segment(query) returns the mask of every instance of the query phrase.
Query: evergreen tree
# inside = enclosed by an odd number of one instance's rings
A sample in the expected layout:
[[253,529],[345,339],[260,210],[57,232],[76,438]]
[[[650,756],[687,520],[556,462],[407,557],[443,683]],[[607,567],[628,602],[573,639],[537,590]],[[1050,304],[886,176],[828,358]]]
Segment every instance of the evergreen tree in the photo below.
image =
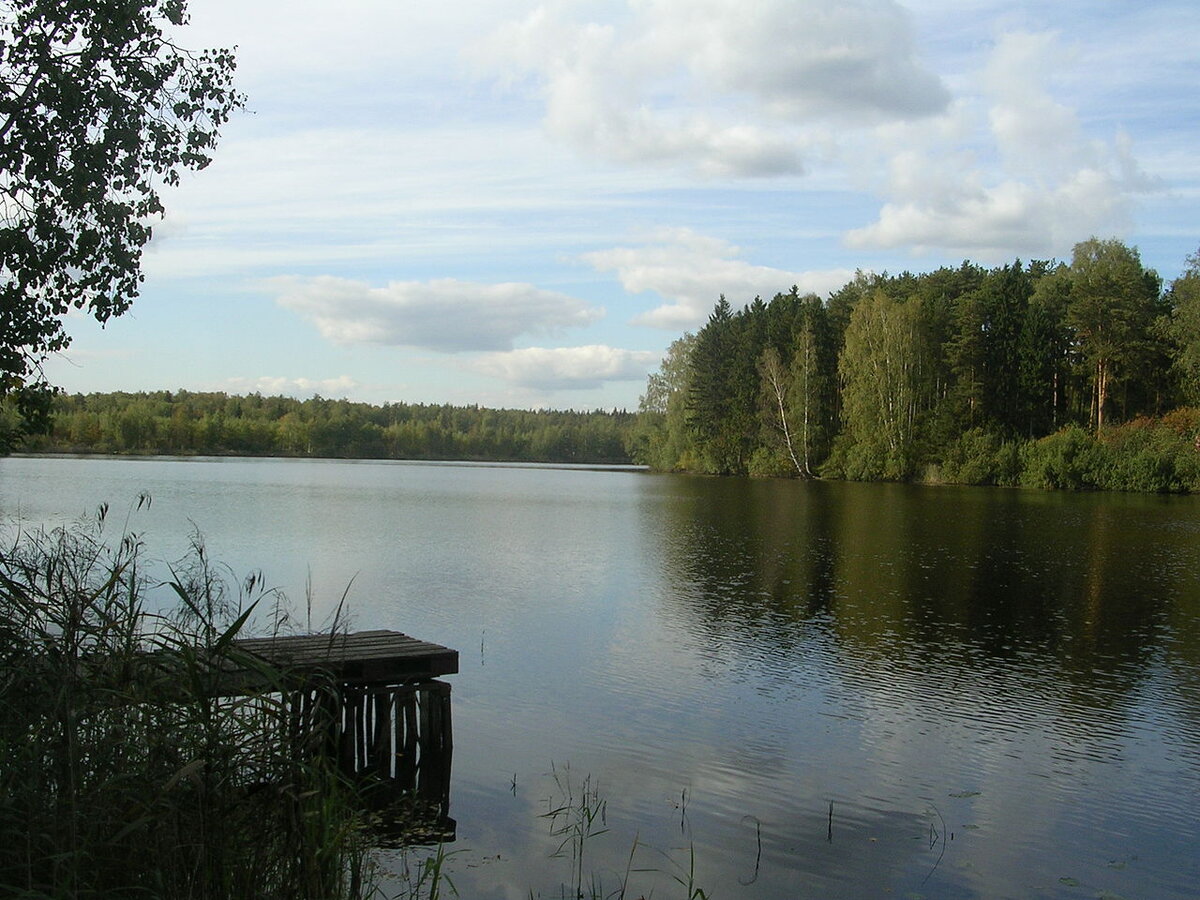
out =
[[1033,286],[1019,259],[1012,265],[993,270],[982,277],[978,287],[959,297],[953,307],[953,330],[945,343],[946,355],[954,382],[952,407],[956,410],[960,430],[978,426],[1014,435],[1021,430],[1026,405],[1022,398],[1019,359],[1021,335]]
[[688,422],[695,441],[702,470],[716,474],[737,472],[740,461],[739,445],[732,415],[736,390],[735,367],[736,338],[732,308],[722,294],[705,327],[698,333],[693,351],[688,403]]

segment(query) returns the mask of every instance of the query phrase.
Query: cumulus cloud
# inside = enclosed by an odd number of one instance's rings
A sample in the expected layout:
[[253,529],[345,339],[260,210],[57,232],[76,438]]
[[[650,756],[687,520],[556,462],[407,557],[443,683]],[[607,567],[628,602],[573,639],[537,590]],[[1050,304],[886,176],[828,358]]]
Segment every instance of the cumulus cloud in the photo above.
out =
[[603,310],[566,295],[540,289],[525,283],[482,284],[442,278],[426,282],[393,282],[380,288],[354,280],[324,276],[313,278],[288,277],[268,280],[268,287],[277,294],[277,303],[311,321],[325,338],[339,344],[369,343],[422,348],[443,352],[508,350],[520,335],[555,335],[569,328],[586,326],[603,316]]
[[312,379],[303,377],[291,378],[275,376],[245,377],[233,377],[226,380],[222,389],[234,393],[242,394],[255,393],[271,396],[279,395],[306,398],[316,394],[335,397],[347,396],[360,386],[357,382],[347,374],[332,378],[322,379]]
[[801,172],[805,147],[820,138],[808,129],[816,123],[908,119],[938,112],[950,98],[940,79],[917,61],[908,15],[893,0],[866,0],[837,4],[816,0],[646,0],[632,4],[609,23],[571,21],[544,6],[495,32],[481,54],[511,78],[530,74],[544,96],[546,130],[583,151],[621,162],[682,164],[707,174],[759,176]]
[[1063,254],[1086,235],[1120,230],[1127,222],[1133,195],[1155,188],[1155,182],[1139,170],[1128,136],[1119,133],[1110,141],[1088,139],[1075,112],[1055,99],[1047,86],[1066,57],[1055,34],[1011,33],[999,38],[979,78],[980,93],[976,101],[965,100],[955,105],[937,126],[920,133],[910,127],[881,130],[877,136],[882,146],[902,146],[888,161],[887,199],[874,223],[847,233],[846,242],[853,247],[908,247],[918,251],[957,251],[984,257],[1001,257],[1013,254]]
[[498,378],[519,386],[543,390],[582,389],[597,388],[609,381],[643,381],[659,361],[659,353],[620,349],[602,345],[554,348],[531,347],[500,353],[483,354],[470,363],[470,368],[484,375]]
[[670,301],[634,318],[633,324],[675,330],[696,327],[704,322],[721,293],[734,303],[745,302],[758,295],[768,299],[797,285],[801,293],[813,292],[823,295],[843,285],[854,276],[849,270],[799,272],[753,265],[740,258],[740,250],[726,241],[703,235],[689,229],[675,229],[656,232],[647,244],[635,247],[621,247],[585,254],[583,259],[599,271],[615,271],[623,287],[631,293],[654,292]]
[[1048,33],[1012,33],[1000,38],[985,66],[982,78],[983,87],[991,102],[988,114],[990,130],[1007,171],[1037,177],[1069,175],[1077,166],[1081,150],[1086,151],[1079,122],[1073,110],[1056,100],[1046,87],[1064,56],[1055,35]]
[[830,3],[819,0],[764,0],[751,4],[729,0],[653,0],[645,6],[648,26],[640,41],[647,58],[666,57],[674,65],[681,62],[699,77],[702,87],[741,92],[754,97],[782,118],[801,119],[814,115],[907,118],[937,112],[950,98],[938,78],[916,62],[910,22],[903,8],[890,0],[861,0],[849,3]]

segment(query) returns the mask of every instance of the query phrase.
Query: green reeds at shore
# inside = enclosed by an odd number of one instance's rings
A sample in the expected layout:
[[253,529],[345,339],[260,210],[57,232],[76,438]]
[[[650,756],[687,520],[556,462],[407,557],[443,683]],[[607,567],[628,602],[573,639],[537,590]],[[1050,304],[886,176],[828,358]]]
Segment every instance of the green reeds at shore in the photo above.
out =
[[[234,641],[257,606],[269,607],[275,598],[253,579],[235,589],[210,564],[199,541],[166,583],[179,598],[178,613],[151,610],[141,544],[129,534],[114,543],[106,540],[103,509],[93,524],[9,535],[0,551],[0,896],[29,898],[132,897],[195,898],[351,898],[370,894],[371,856],[354,790],[325,755],[305,751],[320,735],[299,733],[288,712],[289,675],[239,651]],[[255,690],[232,696],[219,689],[223,671],[253,669]]]

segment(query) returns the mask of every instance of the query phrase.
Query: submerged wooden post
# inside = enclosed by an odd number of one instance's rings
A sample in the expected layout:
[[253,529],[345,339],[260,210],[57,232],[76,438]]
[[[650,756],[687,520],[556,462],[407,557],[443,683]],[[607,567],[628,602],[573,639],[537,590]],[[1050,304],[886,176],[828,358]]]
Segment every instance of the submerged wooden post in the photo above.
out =
[[397,778],[405,790],[415,790],[418,755],[418,727],[417,692],[411,687],[397,691],[398,696],[402,697],[404,709],[404,725],[403,742],[397,757]]
[[392,692],[377,690],[373,694],[374,718],[372,734],[370,760],[372,769],[379,778],[386,779],[392,776],[391,730],[391,714],[393,699]]
[[432,803],[449,804],[449,777],[452,754],[452,738],[450,724],[450,685],[434,681],[422,686],[422,703],[423,709],[418,792],[423,798]]

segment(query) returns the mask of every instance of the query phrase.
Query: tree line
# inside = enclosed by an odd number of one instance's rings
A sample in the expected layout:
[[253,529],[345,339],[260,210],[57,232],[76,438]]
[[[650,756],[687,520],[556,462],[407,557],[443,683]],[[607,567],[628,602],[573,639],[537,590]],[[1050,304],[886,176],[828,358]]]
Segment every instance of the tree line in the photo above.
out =
[[1119,241],[1092,239],[1076,245],[1070,263],[1034,260],[987,269],[968,261],[924,274],[859,274],[825,299],[792,291],[736,309],[722,295],[704,327],[675,340],[642,397],[632,442],[634,460],[664,471],[884,480],[912,480],[1163,491],[1200,491],[1200,253],[1188,258],[1185,272],[1165,290],[1159,275],[1142,264],[1138,250]]
[[704,327],[672,342],[659,371],[651,375],[637,413],[505,410],[466,406],[390,403],[379,406],[340,400],[171,392],[56,395],[44,434],[31,434],[13,402],[0,403],[0,445],[6,436],[28,451],[163,454],[228,454],[357,458],[497,460],[590,463],[642,463],[656,470],[720,474],[940,482],[1153,491],[1200,491],[1200,252],[1189,258],[1182,276],[1166,287],[1135,249],[1115,240],[1092,239],[1076,245],[1070,262],[1037,261],[987,268],[968,262],[923,274],[859,274],[825,299],[796,290],[735,308],[722,295]]
[[175,455],[212,454],[348,458],[481,460],[615,464],[631,462],[625,445],[635,414],[622,411],[536,411],[465,406],[388,403],[381,406],[315,397],[303,401],[281,396],[241,395],[179,391],[171,392],[60,394],[53,399],[52,420],[46,434],[26,436],[21,448],[36,452],[84,452]]

